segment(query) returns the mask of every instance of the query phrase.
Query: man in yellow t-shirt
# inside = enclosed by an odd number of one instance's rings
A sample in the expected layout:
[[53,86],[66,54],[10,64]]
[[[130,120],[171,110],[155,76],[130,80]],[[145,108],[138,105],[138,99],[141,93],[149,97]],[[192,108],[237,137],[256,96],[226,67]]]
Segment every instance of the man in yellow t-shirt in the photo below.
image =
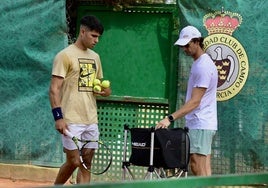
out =
[[[66,162],[61,167],[55,181],[55,185],[64,184],[69,178],[77,167],[79,167],[77,179],[77,183],[86,183],[90,182],[90,174],[81,165],[76,145],[73,142],[69,137],[65,135],[67,129],[69,131],[75,136],[79,138],[95,140],[99,138],[98,121],[97,112],[96,95],[100,95],[105,97],[111,95],[111,87],[104,88],[99,92],[95,92],[93,89],[93,83],[94,79],[102,79],[103,75],[101,63],[99,55],[92,50],[99,41],[99,37],[103,34],[104,28],[98,19],[94,16],[86,16],[81,19],[79,35],[75,43],[68,46],[57,54],[54,59],[52,71],[52,76],[49,93],[51,107],[55,122],[55,129],[62,134],[62,140],[64,151],[66,154]],[[97,147],[94,143],[87,148],[92,154]]]

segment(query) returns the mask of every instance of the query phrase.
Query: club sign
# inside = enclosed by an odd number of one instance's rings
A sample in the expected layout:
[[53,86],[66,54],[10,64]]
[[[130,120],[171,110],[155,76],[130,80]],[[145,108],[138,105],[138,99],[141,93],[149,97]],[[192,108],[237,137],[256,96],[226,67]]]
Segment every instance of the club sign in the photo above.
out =
[[223,101],[228,100],[232,98],[240,92],[244,85],[247,79],[249,68],[248,60],[247,55],[244,48],[236,38],[232,37],[232,34],[238,26],[239,27],[242,21],[242,18],[239,14],[226,11],[219,11],[214,13],[210,13],[204,16],[203,21],[204,25],[208,32],[208,36],[204,40],[204,48],[206,52],[210,55],[214,62],[217,67],[218,73],[217,98],[218,101]]

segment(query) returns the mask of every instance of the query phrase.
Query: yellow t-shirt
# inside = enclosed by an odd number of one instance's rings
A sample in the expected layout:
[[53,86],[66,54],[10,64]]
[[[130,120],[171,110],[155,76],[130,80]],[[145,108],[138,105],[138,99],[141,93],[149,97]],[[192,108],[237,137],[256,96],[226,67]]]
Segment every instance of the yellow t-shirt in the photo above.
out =
[[95,78],[102,79],[103,75],[101,63],[99,55],[91,49],[84,51],[72,44],[58,53],[55,58],[53,64],[52,75],[59,76],[64,78],[61,95],[61,105],[64,118],[67,123],[74,123],[89,124],[98,123],[96,98],[93,94],[93,81]]

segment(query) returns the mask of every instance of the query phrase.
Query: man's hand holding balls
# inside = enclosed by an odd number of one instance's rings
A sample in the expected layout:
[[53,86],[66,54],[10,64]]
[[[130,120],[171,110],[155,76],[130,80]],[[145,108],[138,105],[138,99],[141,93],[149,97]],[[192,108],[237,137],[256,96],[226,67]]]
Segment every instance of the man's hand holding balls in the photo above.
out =
[[110,81],[108,80],[104,80],[102,81],[98,79],[94,79],[93,84],[93,89],[94,93],[98,94],[102,96],[109,96],[111,93],[110,85]]

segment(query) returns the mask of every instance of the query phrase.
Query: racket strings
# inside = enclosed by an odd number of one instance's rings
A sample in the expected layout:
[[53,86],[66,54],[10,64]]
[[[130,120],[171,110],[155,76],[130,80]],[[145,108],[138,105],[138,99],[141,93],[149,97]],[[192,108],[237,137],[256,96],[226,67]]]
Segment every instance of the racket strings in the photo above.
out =
[[100,172],[106,170],[106,168],[109,164],[110,160],[110,156],[109,151],[103,144],[99,144],[99,148],[95,150],[95,152],[92,162],[94,163],[92,163],[93,165],[91,170],[95,172]]
[[94,155],[93,155],[91,163],[89,162],[90,160],[90,154],[92,157],[92,153],[88,152],[90,151],[86,149],[85,148],[87,144],[86,143],[83,147],[84,152],[82,152],[81,158],[81,162],[82,162],[84,167],[89,171],[94,174],[101,174],[107,171],[111,164],[112,160],[111,152],[110,152],[109,148],[100,142],[98,144],[98,149],[94,149]]

